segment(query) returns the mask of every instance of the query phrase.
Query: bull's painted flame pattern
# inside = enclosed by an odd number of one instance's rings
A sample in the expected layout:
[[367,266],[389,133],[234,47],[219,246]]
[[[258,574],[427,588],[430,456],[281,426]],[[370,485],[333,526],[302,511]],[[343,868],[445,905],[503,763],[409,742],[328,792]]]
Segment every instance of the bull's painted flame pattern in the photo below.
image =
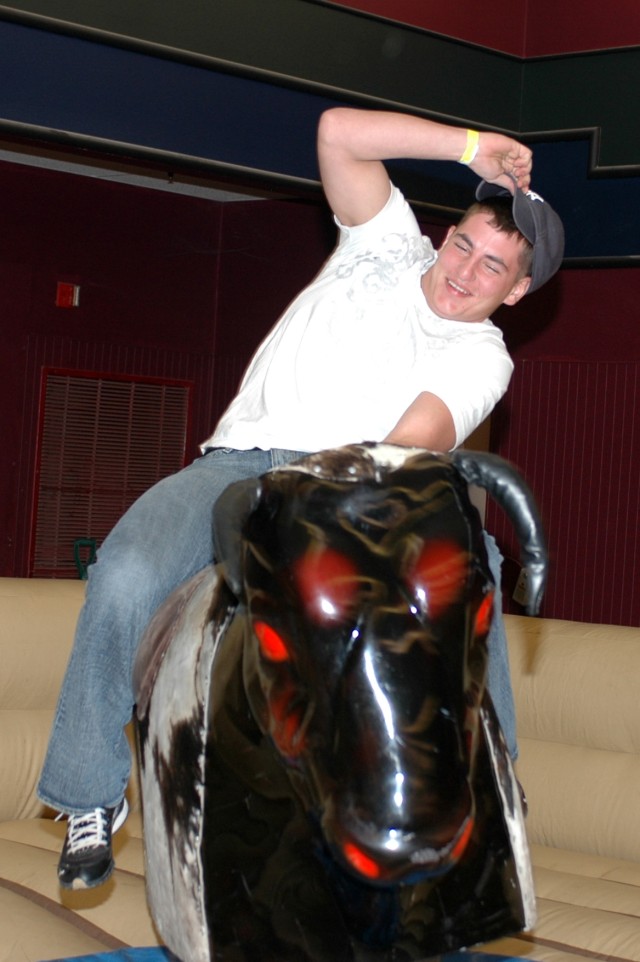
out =
[[248,547],[243,578],[257,657],[251,660],[257,683],[252,689],[254,711],[285,763],[306,774],[327,842],[348,870],[380,885],[422,876],[438,877],[461,858],[473,834],[476,807],[473,782],[478,713],[485,688],[486,637],[490,623],[493,586],[486,564],[480,525],[475,515],[459,511],[466,490],[449,468],[436,461],[422,477],[413,473],[393,483],[361,485],[277,474],[262,485],[260,501],[249,518],[244,534]]

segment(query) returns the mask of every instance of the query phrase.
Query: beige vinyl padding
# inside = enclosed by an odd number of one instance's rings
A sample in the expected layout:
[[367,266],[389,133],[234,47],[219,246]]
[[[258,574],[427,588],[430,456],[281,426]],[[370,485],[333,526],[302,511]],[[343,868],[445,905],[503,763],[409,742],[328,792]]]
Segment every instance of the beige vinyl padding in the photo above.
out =
[[146,904],[142,834],[137,776],[133,778],[128,795],[133,812],[114,840],[117,868],[111,880],[92,892],[62,892],[57,883],[56,868],[66,824],[52,820],[56,814],[39,803],[35,791],[46,749],[59,689],[71,648],[75,625],[84,598],[85,584],[81,581],[0,578],[0,962],[33,962],[109,951],[128,946],[159,945],[159,941]]
[[[640,962],[640,629],[506,616],[521,751],[516,770],[530,803],[527,826],[531,847],[539,917],[535,929],[482,947],[487,951],[542,962],[576,962],[603,958],[615,962]],[[132,781],[133,813],[115,839],[116,871],[108,884],[90,892],[60,893],[55,870],[65,827],[39,804],[34,793],[84,591],[84,582],[0,578],[0,962],[33,962],[158,943],[145,899],[143,850],[136,777]]]
[[550,621],[509,618],[510,660],[517,707],[520,756],[518,771],[530,803],[528,829],[531,841],[543,845],[640,862],[640,629],[625,627],[587,626],[565,621]]
[[506,616],[509,651],[517,713],[520,756],[516,769],[529,803],[527,829],[531,848],[539,918],[534,931],[484,948],[502,954],[513,954],[545,962],[567,962],[574,958],[640,961],[640,629],[620,626],[600,626],[567,621]]
[[29,818],[43,814],[43,808],[35,796],[35,789],[46,748],[59,689],[70,651],[75,625],[84,596],[84,583],[80,581],[58,581],[47,579],[0,579],[0,821]]
[[113,876],[103,887],[89,891],[61,892],[57,884],[56,867],[65,831],[65,824],[48,819],[30,819],[0,823],[0,960],[41,960],[113,950],[125,946],[157,945],[159,941],[147,909],[144,882],[144,861],[140,815],[134,812],[114,839],[114,850],[117,867]]

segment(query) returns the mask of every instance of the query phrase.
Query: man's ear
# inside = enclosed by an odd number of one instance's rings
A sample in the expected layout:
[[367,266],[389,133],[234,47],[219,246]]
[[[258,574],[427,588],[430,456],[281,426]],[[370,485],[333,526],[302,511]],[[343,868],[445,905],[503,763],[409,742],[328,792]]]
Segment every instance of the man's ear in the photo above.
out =
[[531,276],[527,276],[517,280],[510,292],[504,300],[502,304],[509,306],[514,306],[527,292],[531,283]]

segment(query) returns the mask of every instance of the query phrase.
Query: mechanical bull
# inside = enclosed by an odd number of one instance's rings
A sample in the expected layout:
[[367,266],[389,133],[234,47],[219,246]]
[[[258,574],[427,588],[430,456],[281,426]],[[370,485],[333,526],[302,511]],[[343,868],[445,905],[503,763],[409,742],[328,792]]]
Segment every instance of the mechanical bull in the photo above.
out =
[[542,593],[547,563],[540,524],[529,492],[510,466],[494,456],[460,452],[448,456],[385,445],[356,445],[314,455],[252,481],[231,485],[216,504],[214,523],[217,564],[176,590],[154,617],[140,647],[135,672],[149,902],[160,934],[182,962],[408,962],[485,941],[532,925],[535,909],[519,789],[486,686],[487,646],[494,594],[479,517],[469,500],[468,483],[484,486],[506,510],[519,535],[534,614]]

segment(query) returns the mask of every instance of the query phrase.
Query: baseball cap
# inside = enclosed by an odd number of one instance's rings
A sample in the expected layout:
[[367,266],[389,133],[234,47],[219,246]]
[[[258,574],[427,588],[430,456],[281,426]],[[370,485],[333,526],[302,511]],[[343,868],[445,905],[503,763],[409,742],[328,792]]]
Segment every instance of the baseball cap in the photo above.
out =
[[560,266],[564,252],[564,229],[561,219],[553,209],[541,196],[530,190],[525,192],[516,187],[513,196],[507,188],[482,180],[476,191],[476,199],[482,201],[495,196],[513,197],[512,210],[513,219],[519,231],[533,245],[533,252],[531,281],[528,292],[536,290],[555,274]]

